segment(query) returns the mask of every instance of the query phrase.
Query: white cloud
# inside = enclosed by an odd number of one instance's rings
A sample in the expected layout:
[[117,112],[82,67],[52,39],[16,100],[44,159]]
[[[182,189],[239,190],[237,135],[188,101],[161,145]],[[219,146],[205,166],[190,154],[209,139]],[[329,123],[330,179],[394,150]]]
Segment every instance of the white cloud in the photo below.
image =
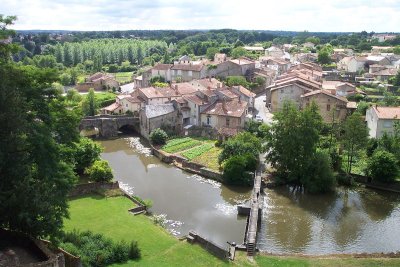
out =
[[55,29],[78,30],[116,30],[139,29],[207,29],[230,28],[241,29],[313,31],[359,31],[363,30],[379,32],[397,31],[400,24],[400,2],[396,0],[371,1],[367,0],[310,0],[296,1],[282,0],[278,1],[264,0],[222,0],[218,1],[214,0],[193,1],[185,0],[137,0],[133,1],[127,0],[118,1],[112,0],[19,0],[2,0],[2,14],[7,15],[18,15],[18,20],[14,29]]

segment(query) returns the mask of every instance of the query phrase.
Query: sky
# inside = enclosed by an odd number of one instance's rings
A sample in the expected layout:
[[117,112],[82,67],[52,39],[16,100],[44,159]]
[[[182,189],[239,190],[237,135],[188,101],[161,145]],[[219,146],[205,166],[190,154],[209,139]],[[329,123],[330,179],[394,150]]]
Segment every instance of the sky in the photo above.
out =
[[272,30],[330,32],[359,32],[363,30],[379,32],[400,32],[400,0],[273,0],[140,0],[1,0],[0,14],[7,15],[15,15],[19,18],[12,28],[19,30],[30,30],[34,29],[49,30],[136,30],[174,29],[178,30],[189,29],[216,29],[227,28],[243,30]]

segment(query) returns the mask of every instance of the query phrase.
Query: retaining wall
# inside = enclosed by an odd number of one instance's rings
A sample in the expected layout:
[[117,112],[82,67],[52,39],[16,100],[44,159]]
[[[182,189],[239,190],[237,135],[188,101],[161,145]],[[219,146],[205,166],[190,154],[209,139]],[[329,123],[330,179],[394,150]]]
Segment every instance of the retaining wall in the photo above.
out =
[[191,173],[194,173],[205,177],[211,179],[221,182],[223,181],[221,173],[211,170],[202,165],[192,162],[189,161],[185,158],[175,155],[169,154],[160,150],[156,149],[155,147],[151,146],[152,152],[152,154],[158,158],[162,161],[169,164],[174,163],[176,167],[178,167],[182,169]]
[[119,187],[118,182],[114,181],[116,182],[95,182],[91,183],[79,184],[74,187],[69,194],[69,197],[72,197],[79,196],[87,194],[92,193],[99,190],[105,190],[118,189]]
[[205,238],[202,237],[195,232],[194,231],[190,231],[188,237],[188,241],[192,243],[196,243],[198,244],[209,252],[221,259],[225,260],[229,257],[229,252],[210,241]]

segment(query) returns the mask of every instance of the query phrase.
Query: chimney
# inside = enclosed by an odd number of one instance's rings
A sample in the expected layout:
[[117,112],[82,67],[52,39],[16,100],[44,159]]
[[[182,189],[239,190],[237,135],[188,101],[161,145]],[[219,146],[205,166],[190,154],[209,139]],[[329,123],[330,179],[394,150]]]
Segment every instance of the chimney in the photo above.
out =
[[222,101],[222,108],[225,113],[227,112],[226,103],[226,101],[225,96]]

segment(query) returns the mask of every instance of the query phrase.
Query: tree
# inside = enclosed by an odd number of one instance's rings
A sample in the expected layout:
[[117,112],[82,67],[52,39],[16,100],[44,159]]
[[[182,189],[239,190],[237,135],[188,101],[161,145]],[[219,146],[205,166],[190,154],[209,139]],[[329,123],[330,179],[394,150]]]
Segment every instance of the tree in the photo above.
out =
[[102,151],[102,147],[89,138],[80,138],[78,142],[75,143],[70,155],[71,160],[74,164],[75,170],[78,174],[82,174],[86,168],[92,165],[95,161],[100,159],[100,154]]
[[346,172],[350,175],[351,171],[354,156],[356,156],[360,149],[361,149],[367,144],[368,130],[362,118],[361,114],[355,112],[345,120],[343,127],[344,134],[342,136],[342,142],[343,146],[346,151],[347,155],[347,167]]
[[395,86],[400,86],[400,71],[398,71],[396,75],[391,81],[391,83]]
[[242,47],[237,47],[233,49],[232,48],[231,56],[236,59],[237,58],[241,57],[246,55],[246,50]]
[[107,161],[103,160],[96,160],[93,164],[85,169],[84,173],[89,176],[89,179],[98,182],[108,182],[112,180],[113,179],[113,175],[112,170]]
[[60,75],[60,83],[65,86],[68,85],[72,84],[71,83],[71,75],[68,73],[64,73]]
[[215,47],[209,47],[208,49],[207,47],[206,55],[209,60],[214,60],[214,58],[215,54],[219,52],[219,49]]
[[167,133],[163,130],[159,128],[153,130],[150,135],[150,140],[153,144],[157,145],[161,145],[165,144],[168,137]]
[[144,57],[143,52],[143,50],[141,46],[140,45],[137,49],[137,61],[138,65],[141,65]]
[[[50,111],[49,104],[59,99],[59,95],[51,88],[51,84],[57,80],[57,72],[50,69],[40,69],[33,66],[17,66],[9,60],[14,47],[4,44],[0,44],[0,126],[0,227],[25,233],[34,237],[48,237],[53,238],[61,232],[64,217],[68,216],[67,196],[76,179],[71,165],[65,162],[60,152],[60,145],[55,136],[59,135],[58,128],[54,125],[57,114]],[[12,23],[14,18],[0,16],[0,39],[8,35],[6,26]],[[69,128],[67,124],[64,129],[74,133],[77,128]],[[59,109],[65,109],[61,105]]]
[[270,150],[267,155],[267,159],[277,171],[278,177],[285,182],[303,187],[310,187],[309,177],[316,177],[318,173],[309,173],[312,171],[316,172],[318,169],[312,167],[313,160],[318,157],[316,154],[319,141],[319,136],[322,125],[322,119],[318,111],[318,107],[314,102],[308,107],[302,111],[299,111],[292,102],[285,101],[281,111],[275,114],[274,118],[275,122],[273,123],[266,139],[267,146]]
[[395,46],[393,49],[393,53],[397,55],[400,55],[400,46],[398,45],[399,46]]
[[321,50],[318,54],[318,62],[321,64],[329,64],[331,63],[331,59],[330,55],[327,51],[323,50]]
[[238,155],[230,157],[224,164],[223,179],[227,184],[238,185],[244,185],[248,186],[252,184],[254,174],[250,173],[255,171],[257,166],[257,161],[256,157],[252,154],[245,154],[243,155]]
[[330,157],[327,153],[321,151],[317,151],[314,156],[312,161],[310,163],[308,170],[309,175],[304,177],[303,178],[302,182],[309,193],[321,193],[331,191],[336,183],[335,178],[333,174]]
[[221,163],[226,160],[233,156],[238,155],[250,154],[257,158],[262,151],[262,146],[260,141],[254,134],[247,132],[242,132],[224,142],[222,145],[223,150],[219,156],[219,162]]
[[397,164],[397,160],[395,156],[391,153],[383,150],[376,150],[368,161],[367,168],[367,172],[374,180],[382,182],[393,182],[396,178],[399,173],[399,167]]
[[92,116],[96,115],[97,103],[95,99],[95,94],[93,89],[91,88],[88,93],[85,100],[84,100],[82,108],[83,110],[84,115],[88,116]]
[[69,43],[65,43],[63,48],[64,62],[63,60],[64,65],[68,67],[72,66],[74,62],[73,61],[73,57],[70,45]]
[[131,63],[129,64],[134,64],[134,57],[133,50],[132,46],[128,46],[128,50],[127,55],[128,61]]
[[236,86],[240,85],[247,88],[249,87],[249,84],[245,78],[246,77],[240,76],[228,76],[226,79],[226,85],[230,87],[232,86]]

